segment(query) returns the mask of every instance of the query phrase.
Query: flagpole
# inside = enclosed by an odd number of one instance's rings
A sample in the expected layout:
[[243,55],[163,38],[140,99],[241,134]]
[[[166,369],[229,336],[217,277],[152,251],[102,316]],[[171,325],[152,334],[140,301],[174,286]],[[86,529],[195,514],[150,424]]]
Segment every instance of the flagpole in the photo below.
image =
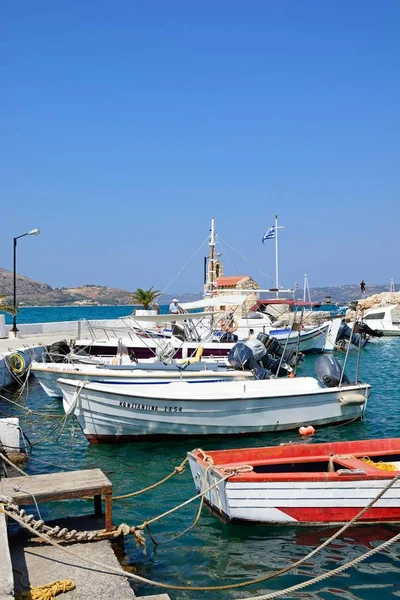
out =
[[275,264],[276,286],[277,290],[276,293],[276,298],[279,298],[279,284],[278,263],[278,216],[279,215],[275,214]]

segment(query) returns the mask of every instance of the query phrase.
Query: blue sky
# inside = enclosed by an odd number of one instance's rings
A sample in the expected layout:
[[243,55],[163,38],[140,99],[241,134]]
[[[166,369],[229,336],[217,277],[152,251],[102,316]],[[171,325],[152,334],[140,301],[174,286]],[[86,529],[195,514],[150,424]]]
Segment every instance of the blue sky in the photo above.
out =
[[[274,242],[260,243],[276,212],[284,228],[280,238],[280,284],[291,287],[308,273],[310,286],[358,283],[400,281],[397,246],[400,219],[399,186],[400,129],[399,124],[400,4],[395,0],[334,0],[177,1],[34,1],[2,3],[0,46],[1,99],[0,141],[1,213],[0,267],[12,269],[12,237],[38,226],[42,235],[21,240],[18,247],[18,272],[57,287],[93,283],[132,289],[152,286],[173,292],[198,291],[202,288],[204,245],[211,217],[215,215],[218,234],[230,245],[222,244],[225,274],[251,274],[265,287],[274,279]],[[176,276],[195,253],[187,268]]]

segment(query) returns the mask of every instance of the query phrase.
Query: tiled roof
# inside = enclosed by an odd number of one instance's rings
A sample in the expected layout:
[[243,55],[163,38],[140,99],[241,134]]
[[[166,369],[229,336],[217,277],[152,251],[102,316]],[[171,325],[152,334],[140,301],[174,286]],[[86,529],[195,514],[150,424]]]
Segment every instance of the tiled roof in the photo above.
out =
[[225,287],[233,287],[237,285],[238,283],[247,279],[251,277],[248,275],[246,276],[227,276],[219,277],[216,279],[216,283],[218,288]]

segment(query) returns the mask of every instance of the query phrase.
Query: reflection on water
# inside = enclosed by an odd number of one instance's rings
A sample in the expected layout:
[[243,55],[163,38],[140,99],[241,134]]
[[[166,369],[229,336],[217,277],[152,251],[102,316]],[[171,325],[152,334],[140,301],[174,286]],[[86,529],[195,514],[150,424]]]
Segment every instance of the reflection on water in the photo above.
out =
[[[313,438],[300,439],[296,431],[240,438],[214,439],[211,444],[201,438],[182,441],[89,446],[73,419],[56,441],[56,434],[32,449],[27,471],[33,473],[58,471],[60,467],[44,464],[49,462],[74,469],[100,467],[113,482],[115,495],[141,489],[162,478],[184,459],[188,450],[197,447],[210,449],[277,444],[288,441],[307,443],[398,436],[400,412],[400,388],[396,377],[400,339],[376,340],[364,349],[360,377],[373,385],[365,420],[344,426],[328,427],[318,430]],[[125,562],[135,565],[137,573],[151,579],[183,585],[220,585],[254,579],[274,572],[300,559],[329,537],[336,530],[286,526],[276,527],[226,524],[204,507],[199,524],[187,534],[172,541],[167,541],[193,523],[198,505],[194,503],[151,527],[152,534],[160,543],[156,548],[147,537],[146,553],[138,550],[129,538],[125,544]],[[352,528],[315,556],[286,575],[247,588],[217,592],[168,591],[172,600],[207,598],[207,600],[248,598],[299,583],[348,562],[399,532],[397,527],[376,525]],[[388,551],[378,554],[340,575],[287,597],[294,598],[366,600],[400,597],[399,560],[400,545],[396,544]],[[114,520],[137,525],[175,506],[196,493],[189,470],[160,487],[135,498],[114,502]],[[29,386],[29,398],[22,400],[41,415],[29,414],[20,421],[31,442],[37,440],[54,428],[55,420],[50,416],[63,414],[60,401],[46,396],[33,378]],[[75,500],[45,505],[41,509],[45,518],[92,512],[92,504]],[[0,411],[9,415],[22,415],[21,411],[0,399]],[[314,357],[307,357],[298,375],[313,374]],[[163,592],[157,588],[133,585],[139,596]],[[351,353],[349,375],[354,367],[356,356]]]

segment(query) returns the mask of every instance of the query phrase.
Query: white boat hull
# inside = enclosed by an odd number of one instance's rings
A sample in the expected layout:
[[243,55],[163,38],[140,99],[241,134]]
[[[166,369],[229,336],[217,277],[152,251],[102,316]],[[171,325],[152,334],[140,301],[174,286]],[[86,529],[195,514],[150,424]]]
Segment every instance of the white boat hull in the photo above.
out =
[[[344,480],[336,482],[322,481],[289,481],[257,483],[232,483],[223,480],[218,473],[208,471],[189,455],[189,462],[196,489],[208,489],[220,480],[222,482],[205,494],[205,500],[215,510],[228,520],[247,521],[272,524],[319,523],[338,523],[347,521],[370,502],[388,483],[388,479],[364,481],[348,481]],[[393,512],[394,507],[400,508],[400,482],[397,482],[373,507],[382,519]]]
[[65,377],[72,380],[79,381],[83,380],[95,383],[134,385],[159,384],[166,384],[172,381],[198,381],[205,382],[228,381],[255,378],[251,371],[237,371],[223,367],[219,370],[211,369],[191,372],[190,368],[183,370],[157,370],[134,368],[121,370],[115,369],[99,368],[95,366],[57,363],[37,363],[32,366],[32,372],[47,395],[51,397],[62,397],[62,392],[56,380]]
[[86,437],[92,443],[138,439],[192,436],[231,435],[261,433],[295,429],[305,424],[324,425],[352,420],[362,417],[366,404],[370,386],[362,384],[325,389],[315,378],[301,377],[296,379],[277,379],[273,380],[213,383],[197,383],[181,382],[164,385],[132,386],[96,384],[85,384],[77,395],[77,383],[63,378],[57,381],[62,390],[64,410],[68,413],[74,412]]
[[[260,330],[276,338],[281,346],[290,349],[296,348],[299,343],[299,351],[305,353],[323,352],[326,344],[330,326],[330,323],[307,330],[302,330],[300,333],[292,330],[286,345],[289,329],[268,331],[264,328]],[[143,338],[133,335],[129,337],[122,337],[122,343],[140,359],[148,359],[154,357],[157,353],[163,340],[152,338]],[[115,356],[117,351],[118,343],[118,338],[104,339],[95,340],[85,339],[76,340],[75,349],[83,349],[92,355]],[[203,350],[203,357],[207,358],[214,357],[227,357],[234,343],[230,342],[209,341],[201,343]],[[183,354],[188,357],[195,355],[200,342],[185,342],[170,336],[169,341],[176,349],[175,358],[183,358]]]

